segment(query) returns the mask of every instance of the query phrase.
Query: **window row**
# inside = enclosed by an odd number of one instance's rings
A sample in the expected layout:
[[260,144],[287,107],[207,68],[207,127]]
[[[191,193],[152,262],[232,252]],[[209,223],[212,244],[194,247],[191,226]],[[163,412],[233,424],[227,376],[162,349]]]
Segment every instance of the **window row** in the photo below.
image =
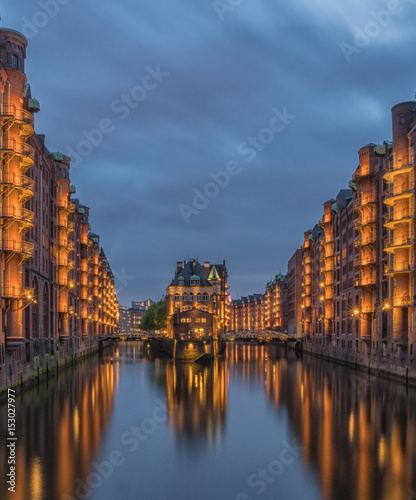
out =
[[[206,318],[195,318],[195,322],[198,323],[205,323],[207,322]],[[181,318],[181,323],[191,323],[191,318]]]
[[175,294],[173,298],[174,301],[187,301],[191,302],[195,301],[199,302],[203,301],[205,302],[209,300],[209,297],[207,293],[203,294],[199,293],[195,295],[192,293],[188,294],[184,293],[181,297],[179,294]]

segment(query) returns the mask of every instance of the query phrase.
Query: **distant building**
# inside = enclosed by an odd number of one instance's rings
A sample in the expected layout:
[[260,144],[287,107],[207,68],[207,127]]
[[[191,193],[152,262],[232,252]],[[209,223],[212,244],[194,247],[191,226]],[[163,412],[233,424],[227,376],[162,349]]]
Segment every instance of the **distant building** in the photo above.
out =
[[137,333],[141,330],[140,326],[143,318],[150,306],[156,302],[152,300],[148,299],[140,302],[132,301],[130,308],[126,306],[120,306],[120,333]]
[[284,305],[284,313],[283,330],[289,334],[298,338],[302,338],[302,273],[303,269],[302,262],[302,253],[301,249],[297,249],[290,259],[288,263],[287,273],[284,279],[285,296]]
[[198,339],[206,337],[218,338],[218,336],[226,331],[227,325],[227,292],[228,288],[227,281],[227,271],[224,260],[222,265],[212,264],[206,262],[202,265],[195,259],[191,259],[187,262],[178,262],[174,278],[167,289],[167,335],[172,338],[179,339]]
[[131,330],[133,333],[139,331],[140,329],[141,322],[144,316],[151,305],[155,303],[154,301],[148,299],[144,301],[137,302],[132,301],[130,310],[131,324]]
[[120,333],[130,333],[131,331],[131,316],[129,308],[126,306],[120,306]]

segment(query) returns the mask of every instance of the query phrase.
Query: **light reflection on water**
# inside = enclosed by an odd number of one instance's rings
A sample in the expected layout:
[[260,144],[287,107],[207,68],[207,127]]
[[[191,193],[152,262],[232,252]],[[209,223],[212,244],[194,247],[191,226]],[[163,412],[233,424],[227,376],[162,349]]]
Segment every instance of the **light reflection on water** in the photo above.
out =
[[[250,344],[229,344],[225,358],[209,364],[176,363],[154,357],[152,345],[132,342],[115,344],[101,359],[94,357],[17,398],[17,493],[8,493],[5,487],[7,451],[4,445],[0,450],[0,498],[19,500],[89,498],[102,500],[118,498],[165,499],[272,499],[409,500],[416,490],[416,391],[403,385],[307,356],[300,358],[293,352],[274,346],[257,346]],[[302,446],[302,453],[279,471],[278,458],[284,447],[295,442]],[[97,478],[97,467],[116,453],[120,463],[111,467],[111,473]],[[5,436],[6,408],[0,407],[1,436]],[[166,416],[152,420],[156,408]]]

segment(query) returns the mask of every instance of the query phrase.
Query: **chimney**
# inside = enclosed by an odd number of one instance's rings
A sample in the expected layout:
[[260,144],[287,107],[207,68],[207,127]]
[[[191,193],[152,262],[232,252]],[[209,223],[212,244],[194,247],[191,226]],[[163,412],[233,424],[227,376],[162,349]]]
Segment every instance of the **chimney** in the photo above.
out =
[[204,262],[204,268],[208,273],[210,270],[210,262]]
[[177,261],[177,266],[176,275],[178,275],[183,268],[182,263],[180,260],[178,263]]
[[192,263],[192,271],[194,275],[196,271],[196,261],[195,259]]

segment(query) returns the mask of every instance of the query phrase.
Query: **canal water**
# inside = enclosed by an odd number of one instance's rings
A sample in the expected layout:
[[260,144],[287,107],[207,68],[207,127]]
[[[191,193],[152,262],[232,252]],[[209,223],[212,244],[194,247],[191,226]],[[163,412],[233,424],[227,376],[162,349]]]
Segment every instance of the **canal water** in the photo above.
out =
[[175,363],[156,357],[147,343],[115,343],[102,357],[95,356],[16,398],[16,493],[8,492],[6,481],[8,469],[5,435],[7,413],[5,405],[0,406],[0,428],[2,432],[0,455],[0,498],[9,500],[137,500],[246,500],[250,499],[315,500],[353,500],[416,500],[416,390],[397,383],[340,366],[278,347],[229,343],[225,357],[210,364]]

